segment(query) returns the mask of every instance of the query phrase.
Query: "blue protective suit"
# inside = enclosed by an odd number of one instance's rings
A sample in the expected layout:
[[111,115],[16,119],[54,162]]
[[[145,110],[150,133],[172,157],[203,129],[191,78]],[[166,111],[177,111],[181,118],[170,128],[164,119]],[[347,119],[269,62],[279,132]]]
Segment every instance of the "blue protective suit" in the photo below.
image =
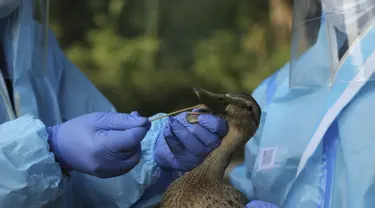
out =
[[[54,207],[104,207],[108,208],[145,207],[141,202],[157,195],[158,189],[163,189],[157,184],[166,184],[161,176],[169,180],[173,179],[175,173],[166,173],[162,174],[154,159],[154,148],[156,140],[166,122],[166,119],[155,121],[146,137],[142,142],[142,157],[140,163],[132,170],[123,176],[107,179],[100,179],[89,175],[73,172],[70,180],[63,179],[59,164],[55,162],[54,155],[49,150],[46,127],[58,124],[86,113],[115,111],[114,107],[76,67],[69,61],[60,48],[53,33],[49,31],[47,69],[46,74],[40,71],[41,59],[30,60],[30,54],[41,50],[38,46],[43,45],[37,42],[30,31],[37,30],[42,30],[41,26],[31,19],[21,15],[20,24],[14,24],[9,27],[4,27],[4,19],[0,23],[3,27],[1,41],[8,70],[7,75],[12,77],[12,90],[13,96],[9,96],[9,92],[4,81],[3,73],[0,74],[0,168],[0,207],[25,208]],[[14,111],[12,107],[10,97],[14,98]],[[31,6],[29,2],[21,5],[22,7]],[[33,42],[36,48],[29,47]],[[146,190],[152,194],[145,194]],[[28,10],[32,8],[20,8]]]
[[[359,37],[360,41],[353,43],[339,70],[336,78],[332,86],[328,86],[329,70],[329,55],[325,24],[322,23],[320,30],[317,43],[299,58],[297,69],[301,71],[304,76],[301,81],[311,82],[311,87],[289,88],[289,62],[269,78],[267,78],[252,94],[262,107],[262,117],[260,127],[256,134],[247,144],[245,148],[245,162],[234,169],[230,175],[231,183],[248,196],[250,200],[257,199],[275,204],[281,207],[290,208],[346,207],[367,208],[374,207],[375,201],[375,161],[371,159],[374,155],[375,141],[375,130],[373,126],[375,121],[375,113],[372,109],[375,104],[375,85],[373,72],[375,71],[375,26],[373,25]],[[358,65],[355,59],[356,51],[361,51],[365,63]],[[364,73],[359,74],[362,66]],[[352,82],[341,82],[343,80]]]

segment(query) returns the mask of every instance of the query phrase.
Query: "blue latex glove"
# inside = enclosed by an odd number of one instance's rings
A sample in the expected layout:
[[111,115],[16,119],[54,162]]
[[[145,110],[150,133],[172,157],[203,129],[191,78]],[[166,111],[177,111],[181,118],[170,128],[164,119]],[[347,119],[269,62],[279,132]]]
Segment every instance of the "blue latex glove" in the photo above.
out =
[[201,163],[210,152],[220,145],[221,139],[225,136],[228,131],[228,125],[226,121],[218,117],[208,114],[200,115],[198,119],[199,124],[191,124],[186,121],[186,111],[174,117],[169,117],[169,121],[165,127],[164,131],[158,138],[155,151],[155,159],[159,166],[169,169],[180,171],[189,171]]
[[279,208],[278,206],[270,203],[258,200],[253,200],[255,201],[252,201],[245,206],[245,208]]
[[84,115],[70,120],[64,123],[48,128],[49,136],[49,142],[52,151],[55,155],[57,161],[61,164],[62,168],[69,170],[73,170],[102,178],[106,178],[118,176],[126,173],[138,164],[140,160],[141,148],[140,142],[145,136],[152,123],[146,118],[140,116],[137,112],[133,112],[129,115],[120,113],[106,112],[108,113],[93,113]]

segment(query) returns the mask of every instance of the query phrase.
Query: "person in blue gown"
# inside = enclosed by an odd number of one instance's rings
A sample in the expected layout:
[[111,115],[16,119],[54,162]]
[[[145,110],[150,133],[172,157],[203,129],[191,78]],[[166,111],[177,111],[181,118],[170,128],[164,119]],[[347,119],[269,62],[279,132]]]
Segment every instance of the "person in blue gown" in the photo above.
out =
[[375,104],[375,0],[348,0],[344,1],[328,0],[295,0],[293,8],[291,60],[274,74],[262,82],[252,94],[262,107],[262,117],[260,128],[254,136],[245,146],[245,162],[237,167],[230,173],[231,183],[253,201],[246,207],[319,208],[317,207],[332,208],[345,207],[370,208],[375,206],[375,168],[374,153],[375,143],[374,134],[375,112],[372,108]]
[[[146,207],[154,203],[157,195],[161,195],[172,181],[201,163],[208,154],[220,144],[221,138],[228,132],[228,125],[224,120],[212,115],[203,115],[199,117],[199,125],[186,122],[185,113],[153,122],[149,120],[163,114],[158,114],[150,118],[145,118],[135,111],[129,114],[116,112],[113,106],[73,63],[69,61],[60,48],[53,33],[48,30],[48,0],[35,1],[29,0],[5,0],[0,2],[0,119],[0,176],[0,207],[24,208],[43,207],[98,207],[103,208]],[[63,173],[68,173],[71,177],[63,177]]]

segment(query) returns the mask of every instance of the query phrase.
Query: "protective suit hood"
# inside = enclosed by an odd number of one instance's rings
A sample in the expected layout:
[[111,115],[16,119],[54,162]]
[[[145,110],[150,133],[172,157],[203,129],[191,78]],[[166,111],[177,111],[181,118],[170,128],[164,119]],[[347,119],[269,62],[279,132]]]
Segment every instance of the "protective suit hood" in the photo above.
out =
[[0,19],[3,18],[4,18],[11,14],[20,4],[21,0],[1,0],[0,3]]

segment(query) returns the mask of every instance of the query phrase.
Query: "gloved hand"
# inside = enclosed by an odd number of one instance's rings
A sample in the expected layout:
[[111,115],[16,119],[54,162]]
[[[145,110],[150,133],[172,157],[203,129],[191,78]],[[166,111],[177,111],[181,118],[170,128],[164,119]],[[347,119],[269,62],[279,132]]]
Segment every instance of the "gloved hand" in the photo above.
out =
[[61,124],[48,128],[49,136],[49,143],[52,151],[55,155],[57,162],[59,162],[63,168],[89,174],[101,178],[106,178],[118,176],[126,173],[138,164],[140,160],[141,148],[140,142],[145,136],[152,123],[146,118],[140,116],[136,111],[130,114],[126,114],[110,112],[104,113],[99,112],[83,115]]
[[255,201],[252,201],[245,206],[245,208],[279,208],[279,207],[273,204],[266,202],[258,200],[253,200]]
[[188,171],[194,168],[202,162],[210,152],[220,145],[222,137],[224,137],[228,131],[228,125],[226,121],[218,117],[208,114],[203,114],[198,117],[199,124],[191,124],[186,121],[186,111],[174,117],[169,117],[169,121],[165,128],[163,133],[159,135],[156,146],[155,153],[155,159],[159,166],[169,169],[173,169],[179,171]]

